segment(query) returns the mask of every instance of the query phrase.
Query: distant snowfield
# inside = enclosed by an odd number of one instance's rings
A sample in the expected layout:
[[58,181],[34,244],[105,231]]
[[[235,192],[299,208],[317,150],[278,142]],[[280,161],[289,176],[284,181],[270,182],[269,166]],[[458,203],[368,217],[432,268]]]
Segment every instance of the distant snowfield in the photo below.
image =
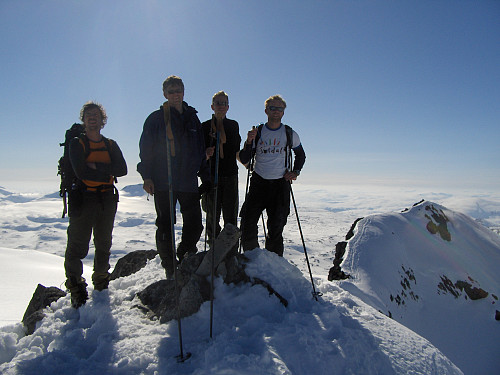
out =
[[[330,282],[326,279],[334,257],[335,244],[343,240],[354,219],[376,214],[399,213],[423,198],[467,215],[498,234],[500,227],[500,196],[496,193],[457,192],[449,193],[411,188],[332,186],[308,186],[295,183],[293,187],[316,288],[324,294],[321,303],[314,302],[310,295],[311,287],[295,214],[290,215],[285,231],[285,256],[275,259],[267,253],[255,255],[257,267],[254,271],[284,293],[294,302],[286,309],[270,297],[253,288],[218,285],[216,289],[216,338],[211,342],[206,339],[207,306],[203,305],[199,313],[184,320],[186,349],[194,353],[191,363],[183,367],[170,363],[169,358],[177,354],[175,323],[159,325],[144,318],[135,310],[130,310],[133,294],[163,276],[157,259],[133,278],[113,281],[108,292],[91,294],[92,298],[80,312],[79,318],[69,306],[69,296],[57,301],[38,331],[30,337],[21,338],[20,320],[38,283],[64,288],[63,259],[66,241],[67,218],[60,218],[62,205],[58,196],[20,195],[0,189],[0,296],[11,304],[0,312],[0,370],[14,374],[15,366],[24,364],[26,369],[56,360],[61,354],[69,364],[58,373],[70,373],[72,367],[89,374],[91,363],[106,373],[152,373],[167,370],[169,374],[206,374],[227,372],[237,374],[323,374],[338,373],[431,374],[461,374],[448,357],[466,374],[485,374],[500,361],[491,362],[500,338],[500,324],[489,325],[491,341],[484,342],[483,357],[490,361],[484,368],[466,364],[467,353],[446,353],[447,358],[430,343],[411,331],[421,328],[413,315],[404,313],[393,307],[390,313],[405,316],[407,329],[376,311],[387,313],[387,305],[377,294],[385,278],[383,269],[369,281],[359,276],[360,285],[352,281]],[[138,186],[128,186],[121,193],[113,238],[112,267],[122,255],[135,250],[154,249],[154,206],[151,198],[148,202]],[[430,341],[439,348],[453,347],[449,341],[462,338],[458,334]],[[93,246],[85,262],[85,277],[90,280]],[[473,340],[470,329],[455,326],[456,332],[464,331],[463,340]],[[67,350],[83,351],[89,354],[77,359]],[[468,301],[460,299],[465,311],[473,314]],[[175,234],[179,238],[182,219],[179,214]],[[378,302],[364,299],[371,289]],[[449,319],[447,329],[462,323]],[[84,334],[75,341],[68,341],[71,336]],[[240,186],[240,201],[243,201],[244,186]],[[499,276],[495,274],[491,277],[497,286]],[[39,374],[51,373],[42,366]],[[241,316],[236,318],[231,315],[238,311]],[[64,335],[56,334],[51,330],[59,330]],[[309,368],[323,364],[314,371]],[[201,240],[197,248],[204,249]],[[256,361],[263,364],[255,368]]]
[[[0,313],[0,326],[17,323],[21,320],[26,310],[27,306],[38,284],[46,286],[55,286],[65,291],[64,257],[45,253],[38,251],[13,249],[1,247],[0,252],[1,275],[0,278],[0,295],[3,301],[8,301],[9,308],[2,309]],[[84,266],[84,277],[89,281],[93,270],[88,266]]]

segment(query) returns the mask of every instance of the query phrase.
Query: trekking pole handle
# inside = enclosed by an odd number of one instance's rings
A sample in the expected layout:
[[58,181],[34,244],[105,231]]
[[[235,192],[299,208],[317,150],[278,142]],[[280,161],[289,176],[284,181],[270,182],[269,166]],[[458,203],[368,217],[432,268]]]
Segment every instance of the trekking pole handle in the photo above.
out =
[[[252,141],[252,151],[255,150],[255,145],[256,147],[255,142],[255,137]],[[255,130],[256,128],[256,126],[252,126],[252,130]]]

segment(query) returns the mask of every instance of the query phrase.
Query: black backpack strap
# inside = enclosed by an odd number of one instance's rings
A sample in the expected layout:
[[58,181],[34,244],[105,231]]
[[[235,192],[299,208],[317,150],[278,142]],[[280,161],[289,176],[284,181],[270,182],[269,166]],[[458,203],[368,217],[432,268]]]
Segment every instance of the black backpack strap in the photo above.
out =
[[291,150],[293,147],[293,129],[288,125],[284,124],[286,132],[287,140],[287,148],[288,146]]
[[[107,150],[111,160],[112,161],[112,152],[113,143],[114,141],[104,136],[102,136],[103,140],[104,141],[106,150]],[[118,181],[117,177],[114,177],[114,182],[117,183]],[[115,187],[116,193],[118,196],[118,191]]]
[[[78,137],[82,140],[84,146],[85,158],[86,156],[87,158],[91,151],[90,144],[88,137],[86,137],[85,132]],[[109,153],[111,158],[111,153],[113,141],[110,139],[106,137],[102,136],[102,139],[105,145],[104,149],[99,149],[99,151],[104,151],[105,149]]]
[[84,149],[85,156],[85,160],[88,157],[91,151],[90,150],[90,142],[88,138],[85,133],[82,133],[78,138],[82,141]]
[[257,145],[259,140],[261,137],[262,130],[264,125],[262,122],[257,128],[257,134],[255,140],[255,145]]
[[111,152],[113,141],[110,139],[106,137],[102,136],[103,140],[105,144],[106,149],[110,155],[111,158]]

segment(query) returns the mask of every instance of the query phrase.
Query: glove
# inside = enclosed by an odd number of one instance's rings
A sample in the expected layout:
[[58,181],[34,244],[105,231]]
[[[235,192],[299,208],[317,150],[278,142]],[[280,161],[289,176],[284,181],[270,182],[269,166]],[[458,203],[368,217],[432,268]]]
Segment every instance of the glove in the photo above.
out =
[[209,181],[205,182],[203,182],[198,188],[198,190],[200,198],[201,198],[203,194],[208,193],[212,190],[213,186],[213,184]]

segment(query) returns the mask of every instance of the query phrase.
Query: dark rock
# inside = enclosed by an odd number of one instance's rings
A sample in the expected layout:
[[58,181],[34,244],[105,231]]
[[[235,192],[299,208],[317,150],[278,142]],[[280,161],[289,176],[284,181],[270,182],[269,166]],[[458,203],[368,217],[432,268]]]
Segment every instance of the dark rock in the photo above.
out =
[[28,335],[32,334],[36,328],[36,323],[44,318],[45,314],[43,313],[43,309],[50,305],[51,303],[56,301],[60,298],[66,296],[67,293],[56,287],[46,287],[40,284],[38,284],[36,289],[24,315],[22,321],[27,331]]
[[[203,252],[191,256],[183,260],[176,273],[178,294],[176,294],[175,280],[163,280],[156,282],[137,294],[142,304],[147,307],[135,306],[146,313],[149,318],[158,318],[162,324],[177,318],[178,314],[177,307],[179,302],[179,314],[182,319],[197,312],[203,303],[209,301],[211,292],[210,277],[199,276],[196,271],[208,252]],[[284,306],[288,306],[288,301],[277,292],[266,281],[250,278],[245,272],[245,264],[249,260],[243,255],[238,254],[229,257],[219,264],[216,270],[216,276],[222,276],[226,284],[246,282],[255,285],[262,285],[268,290],[270,294],[275,295]]]
[[221,263],[217,269],[218,274],[224,277],[224,282],[227,284],[238,284],[244,282],[251,282],[248,276],[245,272],[245,264],[250,260],[241,254],[237,254],[236,256],[230,257],[224,262]]
[[471,300],[476,300],[485,298],[488,296],[488,292],[487,292],[481,288],[473,287],[470,283],[463,281],[458,280],[455,285],[461,290],[463,290]]
[[438,289],[439,289],[445,293],[451,293],[457,299],[460,295],[460,291],[449,278],[445,275],[441,276],[440,275],[441,281],[438,285]]
[[119,259],[112,273],[111,272],[110,280],[114,280],[120,277],[128,276],[135,273],[141,269],[146,266],[148,260],[154,259],[157,255],[157,251],[153,250],[138,250],[127,254],[123,257]]
[[146,306],[153,312],[158,311],[162,301],[167,294],[174,294],[175,283],[171,280],[160,280],[145,288],[143,291],[136,293],[141,302]]
[[427,230],[432,234],[439,234],[442,239],[447,241],[451,241],[451,235],[448,229],[447,224],[449,220],[441,209],[437,209],[432,205],[426,205],[425,210],[431,212],[431,217],[426,214],[425,216],[429,221],[426,226]]
[[[150,285],[146,289],[136,294],[143,304],[149,308],[150,312],[150,318],[155,317],[160,318],[160,322],[163,323],[177,318],[177,298],[179,301],[180,311],[180,317],[183,318],[191,315],[198,311],[202,303],[210,299],[210,285],[206,278],[196,275],[194,272],[198,267],[207,252],[203,252],[184,259],[176,273],[176,280],[161,280]],[[177,295],[176,292],[176,281],[177,283]]]
[[354,230],[358,222],[364,218],[357,218],[353,223],[350,228],[347,234],[346,235],[345,240],[347,241],[351,239],[354,235]]
[[256,284],[264,286],[268,291],[269,293],[275,295],[286,308],[288,304],[288,301],[277,292],[273,289],[271,285],[263,280],[257,278],[253,278],[253,284]]
[[457,282],[453,283],[446,275],[441,276],[441,281],[438,285],[438,288],[445,293],[450,293],[456,298],[462,295],[463,291],[471,300],[475,300],[482,299],[488,297],[489,293],[482,289],[483,288],[474,287],[467,281],[458,280]]
[[211,274],[212,268],[212,258],[216,266],[220,264],[223,259],[225,259],[227,254],[232,250],[233,246],[237,243],[240,236],[240,231],[235,225],[228,223],[217,237],[214,244],[214,250],[212,253],[212,249],[209,250],[207,256],[204,257],[202,262],[195,273],[201,276],[207,276]]
[[413,204],[413,207],[415,207],[420,204],[424,202],[426,200],[422,199],[418,202]]
[[335,257],[333,262],[334,266],[330,268],[328,278],[329,281],[338,280],[342,280],[350,278],[350,276],[342,271],[340,265],[343,260],[348,242],[344,241],[336,243],[335,253]]
[[[423,203],[424,202],[426,201],[423,199],[420,200],[420,201],[413,204],[412,207],[415,207]],[[406,208],[400,212],[404,212],[402,213],[407,212],[410,211],[408,210],[410,209]]]
[[196,272],[202,262],[204,257],[209,253],[207,252],[200,252],[183,259],[183,260],[179,267],[179,270],[183,273],[191,275],[192,274]]
[[346,233],[345,241],[338,242],[335,247],[335,256],[333,262],[333,267],[330,268],[328,278],[329,281],[338,280],[342,280],[350,278],[350,276],[342,271],[340,266],[343,260],[348,242],[354,235],[354,231],[358,222],[364,218],[357,218],[353,223],[350,228],[347,234]]
[[496,310],[495,313],[495,320],[500,321],[500,311]]

